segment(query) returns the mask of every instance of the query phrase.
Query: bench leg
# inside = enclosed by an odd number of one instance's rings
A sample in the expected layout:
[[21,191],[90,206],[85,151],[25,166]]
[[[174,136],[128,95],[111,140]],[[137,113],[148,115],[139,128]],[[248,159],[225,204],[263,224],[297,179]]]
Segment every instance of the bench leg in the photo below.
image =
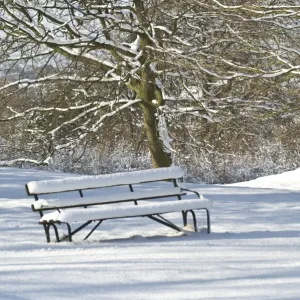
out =
[[211,232],[210,219],[210,213],[208,209],[204,209],[206,210],[207,218],[207,233],[210,233]]
[[104,220],[100,220],[97,224],[90,232],[84,239],[85,240],[89,238],[89,237],[97,228],[103,221]]
[[58,231],[58,230],[55,224],[48,224],[46,225],[45,223],[44,227],[46,236],[47,243],[50,243],[50,227],[52,226],[54,230],[57,243],[58,242],[60,242]]
[[[184,211],[183,214],[184,222],[186,226],[187,224],[187,216],[189,212],[192,214],[194,229],[196,233],[198,231],[197,228],[196,216],[194,211],[192,210],[187,210],[189,211]],[[207,221],[207,233],[209,233],[211,232],[210,223],[210,214],[208,209],[203,209],[206,211]]]
[[197,229],[197,225],[196,216],[193,210],[188,210],[183,212],[184,216],[184,222],[186,227],[187,223],[187,219],[188,213],[191,213],[192,214],[194,229],[195,232],[199,231]]
[[187,224],[187,216],[185,211],[182,211],[183,222],[183,226],[184,228]]
[[55,233],[57,243],[58,242],[60,242],[58,231],[57,226],[54,224],[50,224],[53,226]]
[[49,231],[50,227],[49,225],[44,225],[45,232],[47,243],[50,243],[50,229]]
[[91,223],[93,222],[91,221],[89,221],[80,226],[72,232],[71,227],[69,223],[63,223],[66,224],[68,232],[68,235],[64,237],[64,239],[68,238],[69,242],[72,242],[72,236],[87,226]]
[[69,242],[72,242],[72,236],[71,227],[69,223],[65,223],[67,227],[68,231],[68,236],[67,236],[69,240]]
[[181,229],[174,224],[168,220],[159,215],[153,216],[155,215],[147,215],[148,218],[157,222],[173,229],[177,231],[182,231]]

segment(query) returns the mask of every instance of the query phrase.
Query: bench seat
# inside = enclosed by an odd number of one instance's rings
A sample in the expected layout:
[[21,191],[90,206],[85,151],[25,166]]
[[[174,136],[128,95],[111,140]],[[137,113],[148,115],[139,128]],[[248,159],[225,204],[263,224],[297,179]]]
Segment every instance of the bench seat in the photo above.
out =
[[95,196],[88,196],[80,197],[78,196],[70,198],[66,198],[40,199],[36,201],[32,204],[32,210],[38,210],[42,209],[44,210],[57,207],[62,208],[67,208],[76,206],[80,204],[81,206],[87,205],[104,204],[114,202],[122,202],[138,200],[145,199],[154,199],[157,197],[161,198],[164,197],[168,197],[180,195],[185,195],[186,193],[182,192],[180,187],[170,187],[168,188],[164,188],[153,190],[147,190],[131,192],[130,191],[121,193],[121,192],[116,193],[112,194],[106,194]]
[[133,217],[150,215],[161,214],[165,213],[198,209],[210,209],[211,205],[210,201],[204,198],[200,199],[182,200],[165,201],[161,201],[153,203],[143,203],[136,206],[129,206],[106,208],[98,208],[76,209],[72,209],[57,211],[46,214],[40,219],[40,223],[62,223],[83,222],[91,220],[103,220],[116,218],[129,217]]

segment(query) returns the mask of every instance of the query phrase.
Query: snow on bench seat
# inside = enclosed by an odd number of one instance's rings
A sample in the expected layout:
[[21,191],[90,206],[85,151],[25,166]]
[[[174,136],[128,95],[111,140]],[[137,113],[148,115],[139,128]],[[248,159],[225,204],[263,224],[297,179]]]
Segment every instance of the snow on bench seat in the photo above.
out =
[[115,186],[119,185],[134,184],[145,182],[165,180],[169,178],[180,178],[184,176],[183,172],[180,167],[169,167],[167,168],[160,168],[147,170],[127,172],[93,176],[89,176],[71,177],[60,179],[51,180],[35,181],[30,182],[27,184],[27,188],[29,195],[40,194],[55,193],[63,191],[70,191],[76,189],[76,190],[97,188]]
[[55,207],[60,207],[60,208],[73,206],[78,205],[86,205],[116,202],[126,201],[130,201],[149,198],[154,199],[157,197],[165,197],[184,194],[179,187],[172,187],[170,188],[164,188],[152,190],[137,191],[133,192],[113,193],[95,196],[81,197],[77,197],[62,199],[59,198],[55,199],[40,199],[32,204],[35,210],[46,208]]
[[40,220],[41,223],[46,222],[63,222],[67,223],[93,220],[110,219],[114,218],[131,217],[149,215],[166,213],[186,210],[199,209],[210,209],[211,205],[210,200],[203,198],[202,199],[180,200],[159,202],[153,203],[144,203],[140,205],[130,207],[128,206],[112,208],[103,208],[71,209],[52,212],[44,215]]

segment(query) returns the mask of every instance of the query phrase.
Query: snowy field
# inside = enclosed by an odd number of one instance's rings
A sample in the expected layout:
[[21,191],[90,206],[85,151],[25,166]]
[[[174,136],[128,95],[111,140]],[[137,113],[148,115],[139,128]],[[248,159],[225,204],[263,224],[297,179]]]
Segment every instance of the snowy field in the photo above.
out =
[[[237,299],[241,300],[256,299],[300,299],[300,170],[258,179],[251,182],[224,186],[218,185],[187,185],[197,189],[214,203],[211,213],[212,219],[212,233],[208,236],[203,229],[200,233],[179,233],[144,218],[112,220],[103,223],[89,241],[81,242],[82,234],[74,237],[75,242],[46,243],[42,227],[38,224],[39,216],[30,209],[31,199],[26,194],[24,186],[28,181],[58,178],[62,178],[65,174],[6,168],[0,168],[0,300],[50,300],[149,299],[165,300],[214,299]],[[181,224],[180,214],[171,214],[170,218],[177,224]],[[205,227],[205,218],[198,212],[199,227]]]

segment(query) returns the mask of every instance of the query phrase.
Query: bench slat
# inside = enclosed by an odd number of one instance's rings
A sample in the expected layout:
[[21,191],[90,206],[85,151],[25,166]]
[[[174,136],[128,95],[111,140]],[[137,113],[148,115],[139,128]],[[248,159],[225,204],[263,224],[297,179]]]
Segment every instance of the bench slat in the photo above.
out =
[[26,184],[28,195],[55,193],[68,191],[89,189],[122,185],[137,184],[137,183],[157,181],[171,179],[175,179],[182,178],[184,174],[180,167],[170,167],[168,168],[160,168],[147,170],[127,172],[117,173],[104,175],[72,177],[60,179],[52,180],[33,181]]
[[144,203],[140,205],[136,206],[128,206],[112,208],[107,208],[77,209],[73,209],[63,210],[60,212],[56,211],[51,213],[45,214],[40,220],[41,223],[46,222],[65,222],[67,223],[94,220],[107,219],[139,216],[157,214],[180,211],[184,210],[197,209],[210,209],[211,205],[210,200],[203,198],[202,199],[180,200],[159,202],[153,203]]
[[163,188],[155,190],[145,191],[146,190],[141,191],[117,193],[104,195],[83,197],[79,197],[60,199],[42,199],[35,201],[32,205],[34,210],[38,210],[46,208],[61,208],[70,207],[78,205],[84,206],[85,205],[89,205],[105,203],[129,201],[145,199],[152,199],[185,194],[186,193],[181,192],[181,189],[177,187],[172,187],[168,188]]

